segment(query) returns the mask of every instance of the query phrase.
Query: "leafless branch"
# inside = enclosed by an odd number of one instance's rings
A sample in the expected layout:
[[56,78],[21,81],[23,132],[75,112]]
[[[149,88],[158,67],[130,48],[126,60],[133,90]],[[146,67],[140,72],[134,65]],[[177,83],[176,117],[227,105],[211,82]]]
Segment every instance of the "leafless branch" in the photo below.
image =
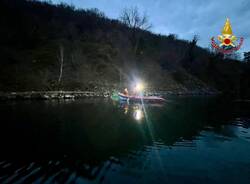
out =
[[122,22],[129,27],[135,29],[149,30],[152,26],[153,25],[149,23],[149,19],[146,13],[145,13],[141,15],[137,7],[132,7],[130,8],[125,8],[122,12],[120,18],[121,22]]

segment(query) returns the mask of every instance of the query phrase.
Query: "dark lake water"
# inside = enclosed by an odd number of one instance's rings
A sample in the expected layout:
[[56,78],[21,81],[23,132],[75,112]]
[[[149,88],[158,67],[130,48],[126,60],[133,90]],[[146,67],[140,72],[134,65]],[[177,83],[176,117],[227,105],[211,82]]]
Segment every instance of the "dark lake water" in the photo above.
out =
[[0,183],[112,183],[116,184],[151,183],[190,183],[194,184],[209,183],[225,183],[250,184],[250,103],[231,102],[222,98],[208,97],[179,97],[168,99],[168,103],[162,104],[141,105],[137,104],[122,104],[106,99],[85,99],[73,101],[12,101],[0,103]]

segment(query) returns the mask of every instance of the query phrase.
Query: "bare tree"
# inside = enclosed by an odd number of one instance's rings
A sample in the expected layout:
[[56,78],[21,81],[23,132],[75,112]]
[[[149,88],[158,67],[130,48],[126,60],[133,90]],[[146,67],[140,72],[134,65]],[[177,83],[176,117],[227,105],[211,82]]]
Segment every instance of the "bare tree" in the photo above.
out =
[[58,57],[60,64],[60,71],[58,80],[58,84],[62,83],[61,82],[61,80],[63,72],[64,58],[64,48],[61,44],[59,49],[60,49],[59,57]]
[[129,8],[125,8],[122,12],[120,18],[121,22],[123,23],[129,27],[131,31],[130,37],[132,44],[133,48],[134,46],[134,51],[136,54],[138,46],[140,37],[140,31],[143,30],[151,30],[149,29],[153,26],[151,25],[153,24],[149,23],[149,19],[146,13],[144,11],[144,14],[140,14],[140,13],[137,7],[133,7]]
[[195,55],[195,48],[197,45],[198,39],[199,41],[199,36],[198,35],[194,35],[192,40],[189,44],[189,46],[188,53],[190,62],[192,63],[194,59]]
[[133,29],[137,29],[148,30],[153,26],[149,23],[149,21],[148,17],[145,12],[141,15],[137,7],[132,7],[130,8],[125,8],[122,12],[121,17],[120,15],[120,20],[129,27]]
[[188,69],[188,71],[191,67],[195,59],[196,55],[195,49],[197,45],[198,39],[199,41],[199,37],[198,35],[194,35],[192,41],[189,42],[186,53],[186,58],[182,61],[184,62],[183,64],[184,68]]

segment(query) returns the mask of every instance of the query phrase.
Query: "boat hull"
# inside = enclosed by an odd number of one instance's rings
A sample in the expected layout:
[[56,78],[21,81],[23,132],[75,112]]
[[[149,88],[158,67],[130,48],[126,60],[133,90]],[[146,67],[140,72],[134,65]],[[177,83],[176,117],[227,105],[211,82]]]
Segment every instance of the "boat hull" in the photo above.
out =
[[125,95],[121,93],[118,93],[119,99],[122,101],[138,102],[164,102],[165,100],[165,99],[160,97],[154,96],[131,96]]

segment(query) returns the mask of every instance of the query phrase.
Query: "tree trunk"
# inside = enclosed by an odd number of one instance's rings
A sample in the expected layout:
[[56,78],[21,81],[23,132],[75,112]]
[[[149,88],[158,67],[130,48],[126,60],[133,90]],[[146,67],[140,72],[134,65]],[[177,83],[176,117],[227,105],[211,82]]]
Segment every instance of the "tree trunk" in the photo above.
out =
[[64,50],[63,46],[60,46],[60,54],[59,58],[60,64],[60,72],[58,80],[58,84],[62,83],[61,82],[63,71],[64,57]]

